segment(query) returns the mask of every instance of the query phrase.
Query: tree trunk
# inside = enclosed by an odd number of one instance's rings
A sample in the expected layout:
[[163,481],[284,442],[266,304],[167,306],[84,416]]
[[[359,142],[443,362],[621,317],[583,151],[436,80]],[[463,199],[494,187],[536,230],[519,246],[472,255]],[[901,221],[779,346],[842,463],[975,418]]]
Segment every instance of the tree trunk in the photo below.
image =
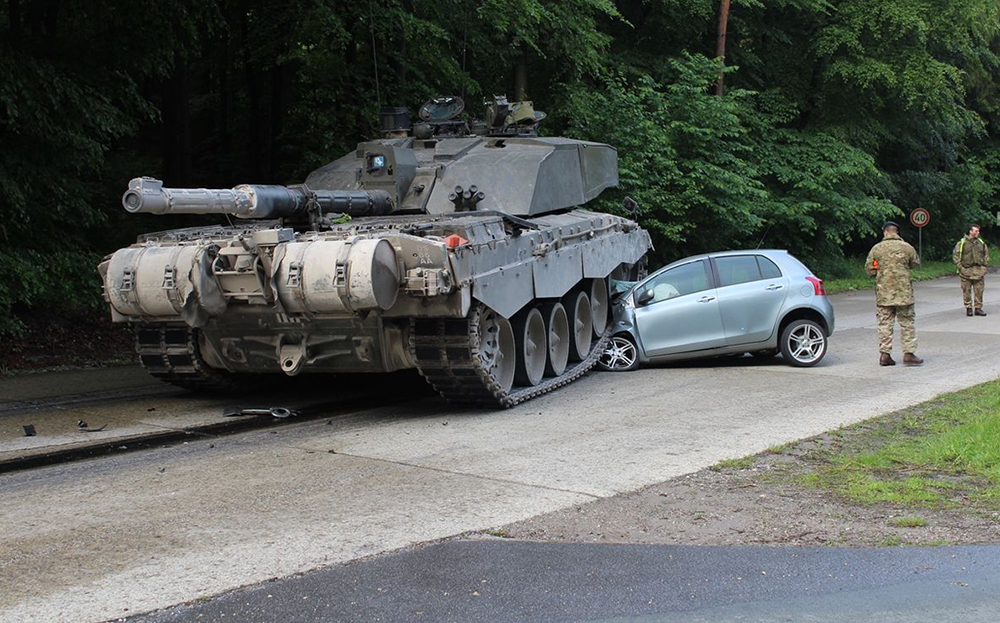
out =
[[250,54],[251,39],[249,31],[249,23],[247,18],[245,14],[241,17],[242,53],[249,107],[247,134],[249,142],[247,152],[250,157],[250,169],[254,183],[263,183],[262,159],[261,154],[263,142],[263,125],[259,73],[252,62]]
[[221,41],[217,61],[217,78],[218,100],[216,116],[218,127],[218,140],[216,146],[216,152],[215,175],[225,178],[231,173],[229,166],[224,163],[232,162],[233,150],[231,138],[230,119],[232,112],[232,100],[230,80],[231,46],[231,40],[228,34],[224,34]]
[[45,13],[43,25],[48,44],[51,46],[54,44],[58,25],[58,18],[60,10],[60,0],[49,0],[45,6]]
[[270,85],[271,89],[270,100],[270,130],[268,138],[268,152],[268,179],[273,183],[279,183],[283,180],[277,179],[281,168],[280,149],[280,136],[283,130],[285,107],[285,65],[277,64],[270,71]]
[[8,0],[8,15],[10,38],[11,47],[16,50],[20,48],[22,25],[20,0]]
[[527,51],[523,46],[515,68],[514,81],[514,101],[525,101],[527,98]]
[[[725,66],[726,44],[726,38],[728,19],[730,8],[730,0],[721,0],[718,19],[716,55]],[[724,73],[720,71],[716,86],[716,95],[720,96],[724,94]]]
[[186,62],[179,53],[175,53],[173,72],[163,86],[163,169],[164,181],[173,186],[186,187],[192,184],[191,135],[189,99],[190,95],[190,87]]

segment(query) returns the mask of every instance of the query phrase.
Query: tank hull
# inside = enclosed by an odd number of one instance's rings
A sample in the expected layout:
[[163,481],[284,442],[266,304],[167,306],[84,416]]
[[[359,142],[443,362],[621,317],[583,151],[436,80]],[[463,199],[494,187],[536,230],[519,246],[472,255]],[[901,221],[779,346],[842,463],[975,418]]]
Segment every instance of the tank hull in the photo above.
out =
[[[418,367],[430,379],[443,370],[454,377],[452,366],[477,366],[477,320],[486,309],[505,326],[533,308],[555,304],[606,279],[616,271],[635,270],[650,246],[648,234],[626,218],[583,210],[522,220],[500,214],[463,213],[436,217],[425,215],[360,218],[322,232],[297,233],[266,221],[238,227],[177,230],[144,236],[139,242],[110,256],[100,267],[114,320],[138,324],[140,358],[155,376],[199,387],[202,377],[272,374],[382,372]],[[505,406],[520,387],[513,382],[502,391],[466,400],[468,388],[461,387],[459,397],[438,388],[451,400]],[[457,335],[447,344],[437,338],[450,331]],[[582,357],[565,374],[573,374],[588,358]]]

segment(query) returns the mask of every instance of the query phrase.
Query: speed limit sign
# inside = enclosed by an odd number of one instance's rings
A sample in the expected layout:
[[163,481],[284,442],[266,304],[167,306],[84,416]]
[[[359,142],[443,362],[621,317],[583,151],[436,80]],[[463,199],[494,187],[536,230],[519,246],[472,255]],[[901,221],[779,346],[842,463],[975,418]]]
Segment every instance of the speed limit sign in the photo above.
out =
[[917,208],[910,213],[910,221],[912,225],[918,228],[922,228],[928,224],[931,219],[929,211],[923,208]]

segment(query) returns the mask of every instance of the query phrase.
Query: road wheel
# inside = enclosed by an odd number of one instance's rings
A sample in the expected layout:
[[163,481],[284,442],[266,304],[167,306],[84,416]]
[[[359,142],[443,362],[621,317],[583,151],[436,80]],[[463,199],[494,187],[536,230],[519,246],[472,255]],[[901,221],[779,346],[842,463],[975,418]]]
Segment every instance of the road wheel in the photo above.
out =
[[514,379],[517,384],[523,386],[535,386],[541,381],[545,374],[548,350],[547,346],[545,321],[539,309],[533,307],[518,314],[512,323],[517,354]]
[[581,361],[586,358],[589,353],[593,339],[592,309],[588,294],[583,291],[571,291],[563,302],[567,311],[571,337],[570,341],[569,356],[570,361]]
[[621,334],[612,337],[609,341],[598,362],[600,368],[607,371],[620,372],[631,371],[639,368],[639,361],[636,344],[628,334]]
[[590,296],[592,313],[592,324],[595,337],[602,337],[607,328],[610,309],[609,296],[607,283],[606,279],[596,278],[591,280]]
[[561,375],[567,367],[570,347],[570,332],[568,315],[564,306],[558,302],[544,305],[541,309],[547,331],[548,357],[545,368],[545,375],[551,377]]
[[811,320],[804,319],[793,321],[783,330],[779,344],[782,355],[788,364],[797,367],[809,367],[817,364],[825,356],[827,349],[827,338],[823,329],[819,324]]
[[508,320],[490,309],[485,307],[478,320],[478,333],[480,337],[480,356],[483,368],[503,392],[509,392],[513,384],[515,373],[516,352],[514,335],[511,324]]

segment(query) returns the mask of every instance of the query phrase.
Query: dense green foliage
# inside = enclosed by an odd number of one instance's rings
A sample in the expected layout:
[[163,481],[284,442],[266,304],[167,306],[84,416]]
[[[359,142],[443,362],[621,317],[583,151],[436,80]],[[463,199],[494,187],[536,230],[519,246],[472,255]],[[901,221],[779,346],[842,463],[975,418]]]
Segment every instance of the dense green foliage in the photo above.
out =
[[[142,231],[175,226],[176,220],[126,218],[117,201],[129,178],[141,174],[161,176],[170,185],[230,186],[240,182],[292,182],[376,133],[380,105],[417,105],[437,93],[462,93],[470,105],[495,92],[513,96],[514,66],[526,63],[528,96],[550,115],[543,131],[612,143],[620,151],[621,187],[600,198],[602,208],[616,210],[626,194],[640,202],[639,218],[654,234],[658,262],[703,250],[759,245],[785,247],[831,277],[843,271],[844,256],[865,250],[881,221],[926,206],[934,215],[925,237],[926,255],[943,256],[970,220],[987,220],[1000,206],[1000,8],[995,0],[733,0],[725,65],[714,57],[718,0],[399,0],[343,2],[331,0],[9,0],[0,9],[0,335],[17,328],[8,311],[28,312],[32,306],[97,302],[96,260]],[[717,97],[713,88],[720,71],[725,71],[725,94]]]

